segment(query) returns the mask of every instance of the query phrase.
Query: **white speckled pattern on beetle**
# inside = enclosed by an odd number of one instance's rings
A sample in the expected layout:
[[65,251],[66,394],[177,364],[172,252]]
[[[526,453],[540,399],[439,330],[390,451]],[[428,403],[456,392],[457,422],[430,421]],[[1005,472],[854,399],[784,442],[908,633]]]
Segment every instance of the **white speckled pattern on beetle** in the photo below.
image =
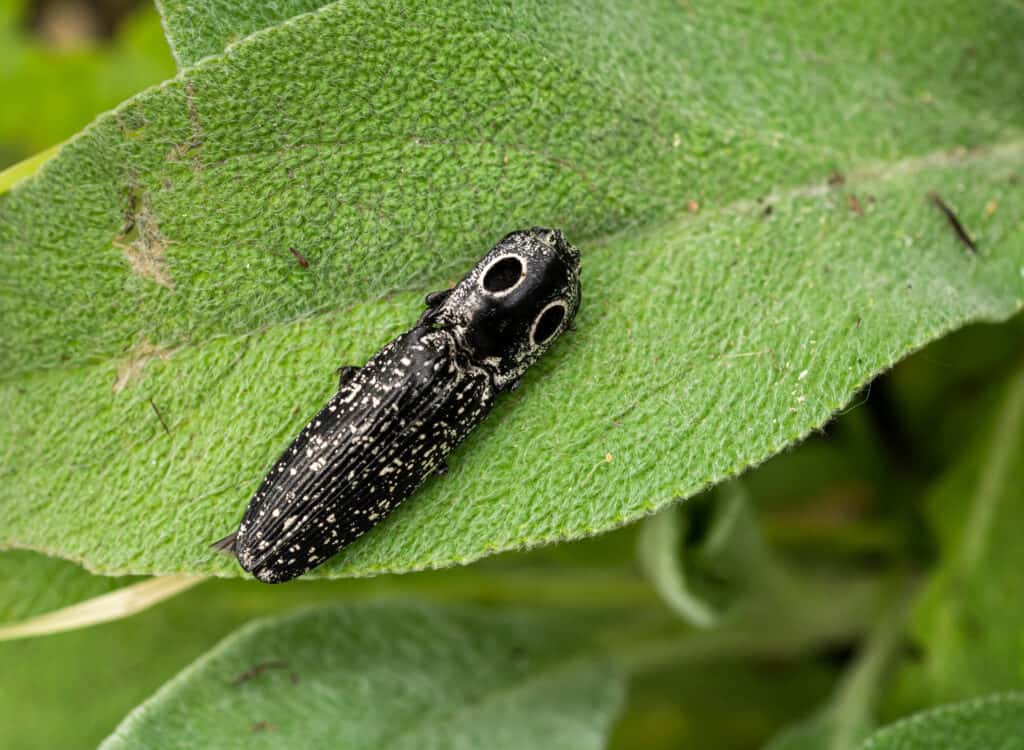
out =
[[229,535],[213,546],[234,552],[243,568],[268,584],[290,580],[317,566],[354,541],[409,497],[428,476],[445,468],[445,458],[489,412],[499,392],[514,389],[526,371],[571,324],[580,304],[579,254],[557,230],[536,228],[509,234],[485,255],[453,289],[427,295],[427,308],[415,326],[386,345],[361,368],[344,368],[339,389],[279,458],[251,500],[236,534]]

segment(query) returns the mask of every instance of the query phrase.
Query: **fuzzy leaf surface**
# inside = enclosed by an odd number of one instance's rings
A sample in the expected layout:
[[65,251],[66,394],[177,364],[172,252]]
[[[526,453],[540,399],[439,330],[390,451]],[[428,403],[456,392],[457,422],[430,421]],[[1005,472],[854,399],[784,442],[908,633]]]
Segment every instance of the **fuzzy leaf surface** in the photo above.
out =
[[220,53],[227,46],[255,32],[278,25],[296,16],[330,4],[329,0],[280,0],[270,3],[254,0],[239,1],[229,0],[154,0],[163,20],[168,43],[180,68],[191,66],[204,57]]
[[990,696],[961,703],[947,705],[919,713],[879,731],[859,746],[859,750],[1020,750],[1024,747],[1024,694],[1020,692]]
[[609,727],[623,699],[623,682],[615,670],[581,655],[581,639],[573,629],[528,616],[459,609],[441,610],[419,605],[376,603],[324,609],[262,622],[242,629],[174,679],[128,717],[101,748],[224,747],[396,748],[461,747],[592,749],[603,748]]
[[[1002,3],[985,4],[984,12],[951,2],[922,15],[917,4],[876,2],[819,10],[795,2],[752,11],[743,4],[456,3],[412,8],[380,1],[329,6],[252,35],[103,117],[0,201],[1,412],[5,460],[0,468],[1,545],[48,550],[103,573],[241,573],[231,561],[207,551],[209,542],[231,531],[267,467],[335,388],[334,368],[361,362],[417,318],[423,293],[456,280],[492,243],[514,227],[560,226],[583,251],[584,303],[575,335],[567,336],[452,458],[452,469],[318,574],[345,575],[452,565],[501,550],[593,534],[621,525],[764,460],[827,421],[873,374],[968,320],[1004,320],[1022,305],[1024,105],[1008,72],[1022,68],[1022,12]],[[934,189],[957,211],[981,249],[971,255],[925,196]],[[845,184],[825,186],[836,169]]]

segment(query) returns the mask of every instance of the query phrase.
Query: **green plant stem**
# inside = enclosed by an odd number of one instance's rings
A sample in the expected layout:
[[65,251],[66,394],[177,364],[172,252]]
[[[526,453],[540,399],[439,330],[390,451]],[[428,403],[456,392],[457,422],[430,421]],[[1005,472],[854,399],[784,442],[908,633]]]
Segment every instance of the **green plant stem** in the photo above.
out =
[[886,612],[871,631],[856,661],[839,683],[829,713],[833,716],[835,729],[827,750],[846,750],[853,747],[860,738],[858,731],[871,722],[883,677],[904,634],[905,627],[914,601],[914,590],[907,589],[901,593],[900,600]]
[[[692,662],[704,662],[722,658],[734,659],[793,656],[830,644],[856,639],[869,628],[877,608],[880,586],[877,581],[863,580],[821,590],[822,595],[812,602],[805,598],[800,609],[788,612],[780,607],[712,630],[685,630],[680,635],[642,634],[620,627],[606,633],[605,650],[625,671],[632,674],[654,671]],[[836,596],[836,589],[842,589],[842,596]]]

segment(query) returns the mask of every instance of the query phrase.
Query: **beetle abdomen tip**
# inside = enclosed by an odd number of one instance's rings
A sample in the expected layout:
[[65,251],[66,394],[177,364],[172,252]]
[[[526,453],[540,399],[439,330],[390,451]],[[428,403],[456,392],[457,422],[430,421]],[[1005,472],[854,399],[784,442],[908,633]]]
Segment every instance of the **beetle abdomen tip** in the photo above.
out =
[[236,555],[236,543],[237,533],[233,532],[211,544],[210,548],[228,555]]

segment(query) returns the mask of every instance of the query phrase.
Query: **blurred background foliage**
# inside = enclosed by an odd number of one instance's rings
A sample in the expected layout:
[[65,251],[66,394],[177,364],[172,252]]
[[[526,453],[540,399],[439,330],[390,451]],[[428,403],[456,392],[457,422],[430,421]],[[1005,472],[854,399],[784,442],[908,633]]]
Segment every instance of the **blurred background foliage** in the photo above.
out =
[[[1006,386],[1023,367],[1020,344],[1024,326],[1019,318],[1001,326],[972,326],[935,343],[876,380],[838,417],[810,439],[748,473],[742,480],[765,541],[790,567],[833,579],[836,599],[842,598],[849,582],[869,577],[899,592],[908,581],[919,597],[911,600],[909,626],[871,700],[880,723],[932,705],[1020,685],[1024,678],[1024,642],[1020,639],[1023,553],[1011,540],[1021,518],[1018,477],[1001,491],[1016,502],[983,531],[999,538],[982,548],[995,552],[967,562],[956,539],[984,477],[993,429],[1005,410]],[[418,596],[446,601],[584,608],[599,600],[603,610],[659,609],[654,591],[645,581],[635,554],[638,532],[635,526],[591,540],[529,552],[499,555],[466,568],[368,580],[300,583],[285,589],[269,589],[244,581],[213,580],[137,616],[108,625],[34,639],[0,643],[0,744],[5,748],[93,748],[137,704],[226,635],[250,619],[312,603],[381,595]],[[133,0],[0,0],[0,169],[69,138],[100,113],[176,72],[153,6]],[[765,647],[649,670],[632,679],[625,709],[612,734],[612,747],[740,749],[763,746],[773,735],[824,708],[834,686],[856,661],[867,628],[856,624],[859,635],[796,654]],[[744,583],[703,564],[700,552],[722,491],[710,491],[686,504],[683,555],[695,591],[726,605]],[[54,560],[41,567],[55,587],[79,586],[86,597],[118,584],[89,576],[70,563]],[[18,565],[36,553],[6,551],[0,558],[0,574],[16,578]],[[48,609],[47,603],[14,597],[21,607],[3,611],[5,621]]]
[[0,109],[0,170],[69,138],[99,114],[148,87],[174,75],[176,69],[161,28],[160,19],[153,5],[135,0],[0,0],[0,89],[3,93],[3,105]]

